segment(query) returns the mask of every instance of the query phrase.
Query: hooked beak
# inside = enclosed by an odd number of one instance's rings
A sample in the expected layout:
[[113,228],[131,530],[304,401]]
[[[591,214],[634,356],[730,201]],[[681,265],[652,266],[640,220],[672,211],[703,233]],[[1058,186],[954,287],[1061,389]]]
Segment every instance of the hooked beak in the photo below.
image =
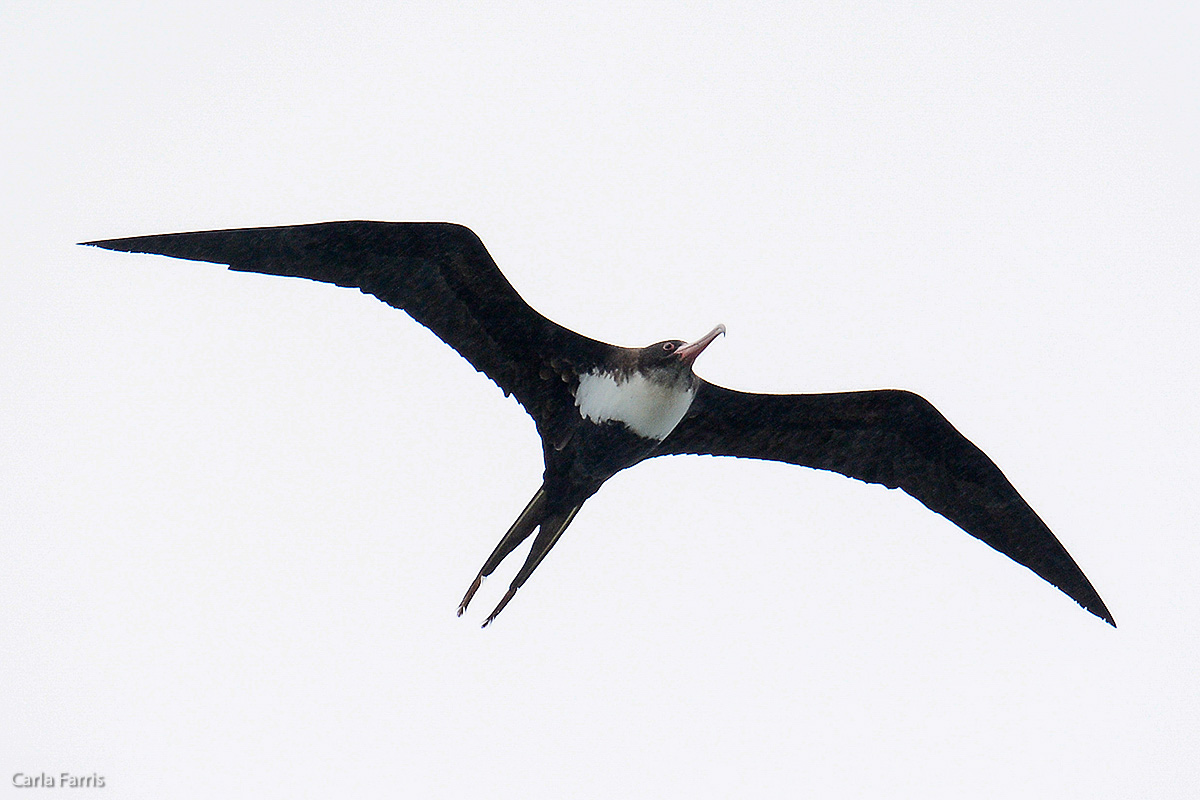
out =
[[719,324],[711,331],[700,339],[692,343],[680,347],[676,352],[679,357],[684,363],[689,365],[693,363],[698,356],[720,335],[724,334],[727,330],[723,324]]

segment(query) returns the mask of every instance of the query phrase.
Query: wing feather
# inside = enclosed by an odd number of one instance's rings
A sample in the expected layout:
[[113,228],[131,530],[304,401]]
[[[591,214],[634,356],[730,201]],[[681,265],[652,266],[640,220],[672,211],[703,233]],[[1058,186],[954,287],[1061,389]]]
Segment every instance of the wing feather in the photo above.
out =
[[1087,610],[1115,626],[1115,622],[1094,588],[1056,537],[988,457],[960,433],[927,401],[910,391],[886,390],[827,394],[771,395],[739,392],[703,382],[689,413],[655,454],[704,454],[773,460],[835,472],[867,482],[899,488],[997,550],[1030,569],[1074,599]]
[[542,428],[553,424],[573,402],[562,376],[568,359],[577,367],[599,362],[609,346],[575,333],[551,321],[531,308],[504,277],[477,236],[469,228],[451,223],[403,223],[349,221],[290,226],[189,232],[97,241],[84,243],[112,250],[154,254],[229,265],[232,270],[303,278],[356,288],[410,314],[521,403]]

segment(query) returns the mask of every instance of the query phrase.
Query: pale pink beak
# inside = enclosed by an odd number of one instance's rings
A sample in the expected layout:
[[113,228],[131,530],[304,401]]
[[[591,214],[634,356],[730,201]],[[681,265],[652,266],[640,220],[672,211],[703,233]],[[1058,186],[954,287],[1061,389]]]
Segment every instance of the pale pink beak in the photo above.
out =
[[693,363],[698,356],[720,335],[725,334],[726,330],[724,324],[719,324],[711,331],[700,339],[692,343],[680,347],[676,352],[679,357],[687,364]]

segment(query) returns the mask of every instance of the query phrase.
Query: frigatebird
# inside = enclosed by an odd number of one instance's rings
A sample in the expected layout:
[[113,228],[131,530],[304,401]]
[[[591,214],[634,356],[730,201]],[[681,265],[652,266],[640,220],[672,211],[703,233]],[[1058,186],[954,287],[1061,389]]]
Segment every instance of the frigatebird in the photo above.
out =
[[512,396],[531,414],[542,441],[545,467],[542,484],[483,565],[458,607],[460,617],[483,581],[524,540],[538,530],[526,561],[483,626],[493,621],[550,551],[584,504],[613,475],[650,457],[679,454],[701,454],[773,460],[840,473],[863,481],[901,489],[995,549],[1027,567],[1115,628],[1113,616],[1068,552],[993,462],[918,394],[894,389],[817,394],[755,394],[724,388],[697,377],[692,368],[697,357],[725,330],[721,324],[693,343],[671,339],[640,348],[617,347],[583,336],[544,317],[519,297],[472,230],[454,223],[345,221],[300,225],[176,233],[87,242],[102,248],[224,264],[232,270],[304,278],[359,289],[411,315]]

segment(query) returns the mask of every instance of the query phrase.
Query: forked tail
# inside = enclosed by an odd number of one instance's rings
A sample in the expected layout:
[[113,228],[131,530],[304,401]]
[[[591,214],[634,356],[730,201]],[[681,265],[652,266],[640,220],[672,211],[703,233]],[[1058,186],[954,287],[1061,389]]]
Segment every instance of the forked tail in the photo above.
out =
[[524,564],[512,582],[506,594],[485,621],[482,627],[487,627],[499,614],[545,557],[577,514],[581,504],[564,509],[551,507],[544,485],[537,492],[491,554],[461,601],[457,613],[461,616],[486,577],[490,576],[503,560],[536,529],[541,527]]

